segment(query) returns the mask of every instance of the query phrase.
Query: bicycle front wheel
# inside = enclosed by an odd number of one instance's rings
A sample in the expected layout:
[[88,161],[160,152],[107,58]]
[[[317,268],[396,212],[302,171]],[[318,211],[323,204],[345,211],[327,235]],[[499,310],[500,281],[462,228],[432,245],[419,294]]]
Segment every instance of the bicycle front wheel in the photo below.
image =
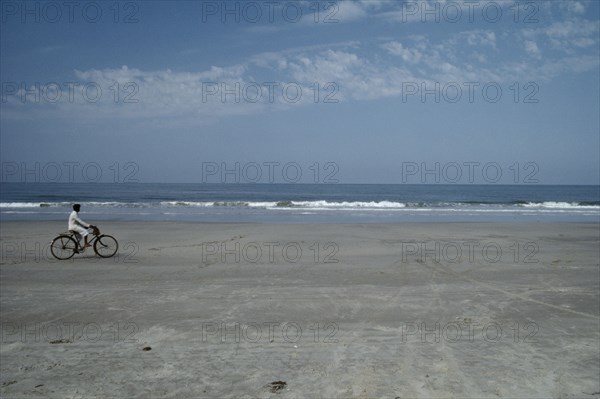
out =
[[99,235],[94,244],[94,250],[97,255],[104,258],[109,258],[116,254],[118,248],[118,244],[117,240],[113,237],[109,235]]
[[52,241],[51,246],[51,252],[56,259],[65,260],[70,258],[76,253],[77,249],[77,244],[75,240],[71,237],[66,235],[62,235],[57,237]]

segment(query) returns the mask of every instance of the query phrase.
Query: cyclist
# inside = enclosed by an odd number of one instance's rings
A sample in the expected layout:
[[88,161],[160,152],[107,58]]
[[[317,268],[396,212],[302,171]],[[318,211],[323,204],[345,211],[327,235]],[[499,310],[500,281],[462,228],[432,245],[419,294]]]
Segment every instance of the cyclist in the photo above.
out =
[[76,233],[78,237],[78,241],[80,240],[80,236],[84,238],[84,247],[89,247],[92,245],[88,243],[88,237],[89,233],[88,229],[93,228],[94,226],[85,222],[79,218],[78,213],[81,208],[81,204],[73,204],[73,212],[70,214],[68,222],[68,230],[72,231]]

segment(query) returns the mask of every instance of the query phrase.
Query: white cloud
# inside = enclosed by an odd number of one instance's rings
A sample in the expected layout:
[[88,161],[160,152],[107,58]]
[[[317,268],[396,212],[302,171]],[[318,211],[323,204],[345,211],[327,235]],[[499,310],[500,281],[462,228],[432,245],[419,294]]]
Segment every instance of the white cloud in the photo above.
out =
[[463,47],[465,43],[472,47],[490,48],[496,50],[496,36],[495,32],[487,30],[469,30],[452,34],[448,39],[443,42],[444,47],[451,47],[456,50]]
[[569,57],[548,62],[541,66],[540,69],[541,75],[549,77],[564,74],[580,73],[596,69],[600,66],[600,59],[595,56],[587,56]]
[[483,46],[489,46],[496,49],[496,37],[494,31],[474,30],[472,31],[463,32],[458,36],[464,37],[469,45],[474,46],[480,45]]
[[392,41],[387,43],[382,44],[381,47],[388,51],[392,55],[400,56],[405,62],[410,63],[418,63],[421,61],[422,55],[420,51],[415,49],[412,50],[405,47],[400,42],[396,41]]
[[541,52],[537,45],[534,41],[530,40],[525,40],[523,43],[526,51],[530,56],[538,59],[541,58]]
[[337,10],[333,8],[322,12],[324,18],[328,18],[337,20],[341,22],[348,22],[363,18],[368,15],[366,8],[363,3],[359,3],[352,1],[337,1],[339,2],[332,3],[332,7],[337,7]]
[[564,1],[558,2],[558,7],[560,11],[568,16],[581,15],[585,13],[586,9],[585,5],[579,1],[568,0]]
[[585,13],[585,6],[580,2],[577,1],[572,3],[570,9],[571,7],[572,12],[576,13],[577,14],[581,14]]
[[345,81],[351,79],[356,75],[356,70],[363,70],[366,66],[366,61],[360,58],[355,54],[343,51],[329,50],[315,56],[308,56],[304,55],[297,57],[289,61],[289,66],[294,80],[305,82],[335,82],[341,80]]
[[598,21],[578,20],[570,20],[557,22],[542,30],[545,34],[552,38],[562,38],[566,39],[578,36],[587,36],[592,35],[598,32],[599,26]]
[[594,46],[592,45],[596,44],[596,40],[591,38],[584,37],[582,38],[576,38],[571,40],[571,42],[574,46],[582,48]]
[[[95,82],[103,89],[103,98],[98,102],[83,101],[79,95],[73,102],[65,96],[53,104],[24,104],[18,100],[19,93],[8,100],[2,114],[14,119],[18,113],[37,112],[55,113],[71,117],[85,116],[97,118],[126,118],[170,125],[195,123],[202,124],[222,117],[283,110],[314,104],[313,98],[315,83],[321,88],[332,83],[336,89],[335,99],[341,101],[369,100],[401,95],[405,84],[409,83],[492,82],[504,83],[519,80],[551,79],[562,74],[583,72],[599,68],[597,52],[590,50],[597,41],[598,23],[589,21],[576,24],[572,21],[560,21],[547,26],[528,30],[498,39],[497,32],[486,30],[469,30],[455,33],[448,38],[435,41],[423,35],[406,35],[400,40],[390,37],[372,42],[347,42],[327,43],[256,54],[236,64],[225,66],[214,66],[200,71],[175,71],[168,69],[153,71],[124,66],[119,68],[76,70],[73,76],[82,83]],[[518,37],[529,57],[520,60],[516,54],[501,54],[497,44]],[[553,39],[559,45],[569,44],[571,51],[587,49],[587,54],[570,54],[562,58],[549,49]],[[282,87],[287,85],[293,90],[300,88],[303,95],[298,101],[286,101],[282,96]],[[275,98],[271,99],[266,82],[276,82]],[[124,98],[133,95],[137,102],[127,103]],[[223,95],[223,88],[240,92]],[[247,101],[248,94],[251,98],[259,97],[258,101]],[[370,7],[357,2],[356,7]],[[115,93],[115,83],[120,91]]]
[[525,39],[533,40],[538,39],[546,39],[553,49],[569,53],[573,53],[575,47],[590,47],[598,42],[598,33],[600,30],[600,21],[591,21],[584,19],[572,19],[568,20],[555,22],[548,26],[535,29],[527,29],[523,30],[522,34]]
[[484,63],[488,62],[488,61],[487,57],[483,54],[476,52],[474,52],[470,54],[470,57],[474,59],[480,63]]

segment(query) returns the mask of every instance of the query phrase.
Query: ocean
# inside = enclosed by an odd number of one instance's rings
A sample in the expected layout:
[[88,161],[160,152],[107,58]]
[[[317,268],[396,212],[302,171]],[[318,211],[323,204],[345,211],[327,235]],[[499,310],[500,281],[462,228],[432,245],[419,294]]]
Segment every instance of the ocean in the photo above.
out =
[[547,221],[600,222],[600,186],[530,185],[440,185],[380,184],[220,184],[198,183],[181,184],[159,183],[0,183],[0,221],[43,220],[66,220],[73,203],[82,203],[81,218],[90,222],[103,220],[134,221],[256,222],[273,223],[354,223],[419,222],[542,222]]

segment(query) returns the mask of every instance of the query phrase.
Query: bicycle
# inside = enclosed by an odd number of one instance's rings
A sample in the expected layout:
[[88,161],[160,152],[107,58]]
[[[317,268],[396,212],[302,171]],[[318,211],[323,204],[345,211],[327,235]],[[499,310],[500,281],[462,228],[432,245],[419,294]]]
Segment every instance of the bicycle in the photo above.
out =
[[[54,257],[60,260],[66,260],[71,258],[77,253],[81,253],[85,252],[85,246],[80,246],[77,238],[77,233],[70,229],[68,232],[60,234],[59,236],[55,237],[51,243],[51,252]],[[118,249],[118,243],[116,239],[110,235],[102,234],[96,226],[91,226],[93,236],[89,244],[93,246],[94,252],[99,256],[103,258],[108,258],[114,256]]]

